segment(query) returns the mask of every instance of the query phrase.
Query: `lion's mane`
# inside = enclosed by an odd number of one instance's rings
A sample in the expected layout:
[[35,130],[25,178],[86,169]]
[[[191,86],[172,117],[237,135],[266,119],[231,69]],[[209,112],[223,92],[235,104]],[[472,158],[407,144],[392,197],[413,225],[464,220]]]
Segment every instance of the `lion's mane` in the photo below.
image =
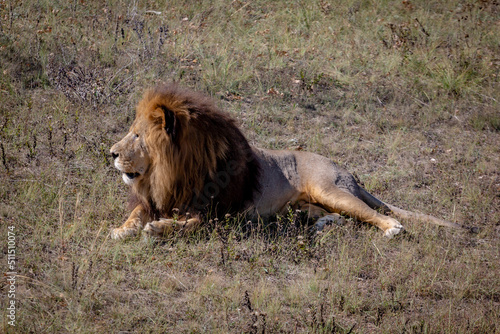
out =
[[131,205],[141,203],[153,219],[171,216],[174,208],[179,209],[181,214],[188,212],[192,214],[205,214],[209,212],[220,215],[230,212],[237,212],[246,208],[252,201],[254,194],[259,191],[259,180],[260,167],[248,142],[235,123],[233,119],[218,109],[211,100],[197,93],[182,89],[174,84],[159,86],[146,92],[137,109],[137,117],[147,122],[147,132],[145,140],[145,148],[150,156],[151,162],[149,169],[142,180],[132,187]]

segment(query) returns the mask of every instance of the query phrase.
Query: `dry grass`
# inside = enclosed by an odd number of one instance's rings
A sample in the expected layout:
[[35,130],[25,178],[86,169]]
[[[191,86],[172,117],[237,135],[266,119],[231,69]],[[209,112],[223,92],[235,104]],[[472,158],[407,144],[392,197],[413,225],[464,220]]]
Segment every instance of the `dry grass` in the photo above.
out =
[[[292,333],[500,333],[500,151],[498,2],[494,1],[332,1],[161,1],[82,1],[60,2],[42,1],[0,1],[0,196],[1,246],[7,255],[7,226],[15,226],[17,259],[16,327],[8,326],[6,280],[2,285],[3,333],[209,332]],[[212,96],[239,121],[251,143],[268,148],[300,147],[326,155],[355,173],[369,190],[387,202],[480,228],[478,235],[403,221],[409,232],[394,240],[386,241],[378,230],[352,221],[322,234],[312,234],[291,216],[279,218],[275,225],[248,227],[230,218],[213,224],[187,239],[174,236],[159,243],[139,239],[116,243],[108,238],[109,229],[122,223],[126,216],[127,190],[110,163],[109,147],[124,134],[134,116],[134,106],[145,87],[173,79]],[[2,272],[8,272],[6,259],[1,263]]]

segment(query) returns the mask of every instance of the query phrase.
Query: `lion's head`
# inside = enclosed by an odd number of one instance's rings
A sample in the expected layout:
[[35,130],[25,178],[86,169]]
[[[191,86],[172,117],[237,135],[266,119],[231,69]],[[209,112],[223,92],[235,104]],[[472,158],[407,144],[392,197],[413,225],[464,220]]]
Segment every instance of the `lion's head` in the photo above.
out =
[[142,100],[137,107],[136,117],[127,135],[110,149],[115,166],[122,174],[123,180],[132,187],[133,196],[147,208],[153,217],[165,217],[171,215],[173,207],[185,212],[202,212],[208,209],[215,210],[219,213],[242,210],[258,189],[258,180],[259,166],[252,150],[245,138],[231,118],[217,109],[211,101],[196,93],[183,90],[174,85],[164,85],[146,92]]
[[[125,183],[129,185],[133,185],[141,180],[149,169],[150,163],[150,159],[148,151],[146,147],[145,138],[146,129],[144,129],[137,125],[132,127],[127,135],[119,142],[114,145],[111,149],[111,153],[114,159],[114,166],[122,173],[122,177]],[[144,127],[144,122],[141,123]]]

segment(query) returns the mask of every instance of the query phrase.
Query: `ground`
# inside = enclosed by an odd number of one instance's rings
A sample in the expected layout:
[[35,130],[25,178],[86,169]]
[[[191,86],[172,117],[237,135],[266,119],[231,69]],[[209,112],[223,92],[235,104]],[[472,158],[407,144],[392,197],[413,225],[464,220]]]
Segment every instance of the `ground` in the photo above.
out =
[[[498,1],[304,1],[106,1],[29,1],[0,1],[0,244],[5,255],[0,264],[5,279],[1,287],[2,332],[9,333],[145,333],[149,332],[294,333],[500,333],[500,213],[499,12]],[[318,234],[308,228],[305,220],[292,211],[268,225],[247,223],[231,216],[205,222],[205,228],[190,237],[171,236],[160,242],[138,238],[124,242],[110,240],[108,232],[126,219],[128,190],[112,163],[108,148],[125,134],[134,117],[134,108],[145,88],[168,80],[205,93],[236,118],[251,143],[264,148],[304,149],[325,155],[352,172],[369,191],[389,203],[477,228],[477,234],[403,220],[407,233],[389,241],[376,229],[349,219]],[[14,321],[8,306],[15,301]]]

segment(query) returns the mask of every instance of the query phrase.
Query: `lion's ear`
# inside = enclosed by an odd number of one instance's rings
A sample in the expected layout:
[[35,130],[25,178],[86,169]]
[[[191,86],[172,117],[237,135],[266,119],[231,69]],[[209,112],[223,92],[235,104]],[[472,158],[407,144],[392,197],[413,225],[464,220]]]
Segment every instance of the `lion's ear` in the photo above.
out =
[[177,121],[175,115],[172,111],[165,107],[162,107],[164,114],[164,128],[168,135],[175,137],[176,132],[175,134],[176,123]]
[[174,112],[164,106],[161,106],[157,108],[153,114],[157,121],[160,122],[167,134],[173,138],[176,134],[176,125],[177,121]]

